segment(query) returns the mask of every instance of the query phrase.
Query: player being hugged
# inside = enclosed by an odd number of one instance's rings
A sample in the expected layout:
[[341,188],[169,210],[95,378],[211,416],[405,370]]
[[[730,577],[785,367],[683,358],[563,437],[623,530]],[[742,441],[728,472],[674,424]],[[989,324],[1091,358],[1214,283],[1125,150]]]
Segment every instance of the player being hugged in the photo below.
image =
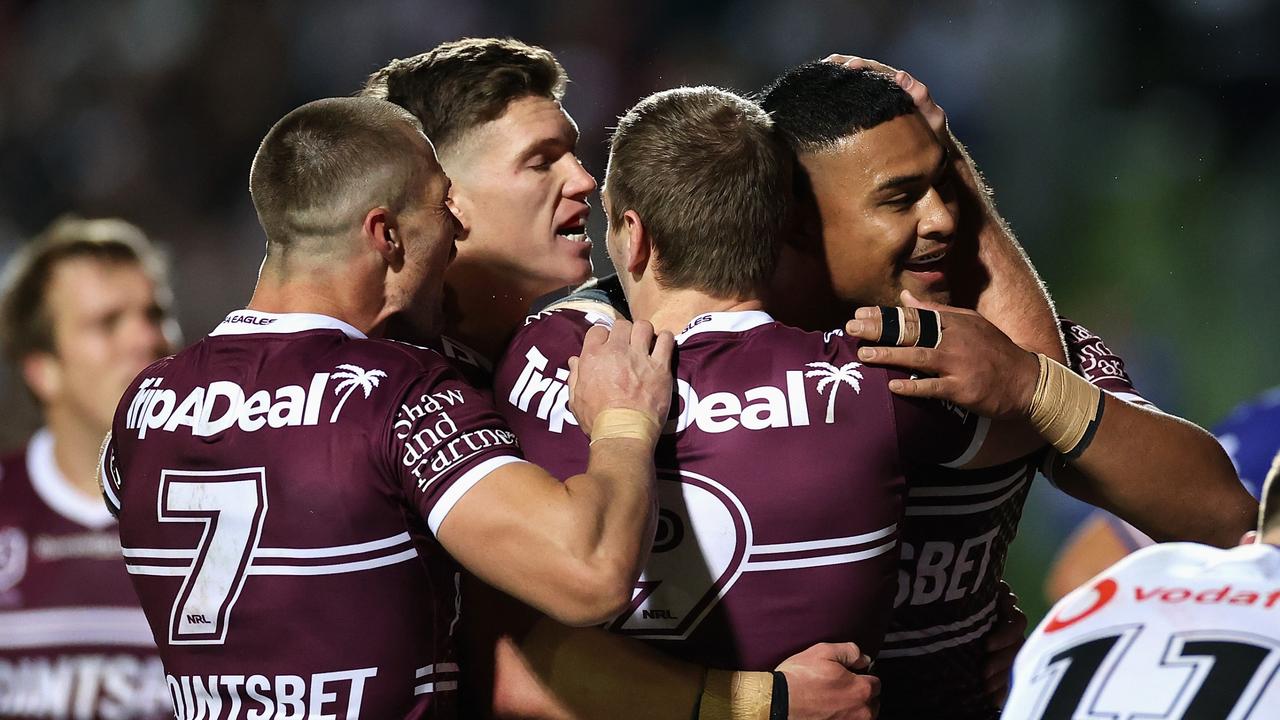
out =
[[572,626],[603,622],[626,605],[654,533],[654,446],[670,401],[672,337],[640,322],[586,335],[570,379],[573,407],[592,443],[589,462],[562,482],[522,459],[516,438],[490,404],[435,352],[376,338],[391,318],[425,337],[440,327],[442,274],[453,253],[459,226],[445,204],[450,185],[417,123],[407,112],[379,99],[318,100],[293,111],[271,129],[255,157],[249,188],[268,240],[266,256],[249,308],[231,313],[214,332],[190,348],[146,368],[130,387],[117,410],[100,466],[104,496],[119,518],[125,561],[161,652],[177,717],[455,717],[460,670],[452,636],[459,616],[459,566]]

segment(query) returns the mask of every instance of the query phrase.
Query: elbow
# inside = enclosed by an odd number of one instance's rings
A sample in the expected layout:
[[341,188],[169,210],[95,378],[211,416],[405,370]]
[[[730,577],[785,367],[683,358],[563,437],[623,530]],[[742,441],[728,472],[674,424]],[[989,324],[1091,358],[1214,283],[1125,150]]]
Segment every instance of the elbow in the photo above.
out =
[[573,627],[583,627],[603,624],[621,614],[631,602],[635,587],[635,576],[630,567],[624,568],[622,563],[601,561],[593,563],[585,563],[562,575],[564,579],[559,601],[553,611],[547,612],[554,620]]

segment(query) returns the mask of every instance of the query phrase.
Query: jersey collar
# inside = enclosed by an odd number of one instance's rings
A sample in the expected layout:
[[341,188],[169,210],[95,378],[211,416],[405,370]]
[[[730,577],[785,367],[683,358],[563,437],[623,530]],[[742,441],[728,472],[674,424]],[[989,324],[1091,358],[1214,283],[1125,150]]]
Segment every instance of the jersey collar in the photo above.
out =
[[96,499],[86,496],[70,484],[57,466],[54,454],[54,438],[47,429],[41,429],[34,434],[27,446],[26,463],[32,486],[39,497],[53,510],[67,519],[94,530],[99,530],[112,526],[115,521],[101,498]]
[[306,313],[269,313],[246,309],[230,313],[209,336],[263,334],[287,334],[319,329],[337,329],[353,339],[367,339],[366,335],[346,322],[326,315]]
[[677,344],[681,344],[690,337],[705,332],[744,332],[775,321],[767,312],[756,310],[717,312],[705,313],[696,317],[675,337]]

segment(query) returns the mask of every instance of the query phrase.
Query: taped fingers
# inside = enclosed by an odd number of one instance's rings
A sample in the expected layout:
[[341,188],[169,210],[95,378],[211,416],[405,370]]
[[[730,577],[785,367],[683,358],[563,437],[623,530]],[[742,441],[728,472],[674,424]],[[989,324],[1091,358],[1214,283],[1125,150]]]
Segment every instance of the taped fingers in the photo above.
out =
[[881,325],[877,344],[904,347],[918,347],[937,348],[941,341],[941,317],[937,311],[918,308],[890,306],[879,306]]

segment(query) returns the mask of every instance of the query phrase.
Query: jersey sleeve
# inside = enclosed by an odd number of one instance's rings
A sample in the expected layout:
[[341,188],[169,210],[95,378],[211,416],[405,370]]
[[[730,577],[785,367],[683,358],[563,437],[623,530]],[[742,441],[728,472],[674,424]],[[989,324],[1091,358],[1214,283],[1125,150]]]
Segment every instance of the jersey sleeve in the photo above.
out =
[[487,398],[442,361],[441,367],[430,368],[410,384],[400,397],[391,422],[389,460],[396,478],[404,493],[434,533],[462,496],[491,472],[509,463],[524,462],[517,439]]
[[568,406],[568,359],[580,353],[585,335],[593,324],[611,324],[608,317],[574,309],[560,309],[530,317],[509,345],[505,355],[495,371],[494,402],[519,439],[527,457],[561,479],[585,471],[588,457],[588,441]]
[[[991,420],[949,402],[900,396],[891,393],[901,455],[907,463],[913,465],[937,465],[950,468],[964,467],[976,456],[986,439]],[[907,376],[903,373],[892,372],[890,378]]]
[[1136,388],[1126,369],[1123,359],[1114,353],[1099,336],[1083,326],[1060,316],[1059,320],[1067,346],[1067,351],[1072,370],[1096,386],[1127,402],[1141,406],[1156,409],[1155,405],[1145,398]]

